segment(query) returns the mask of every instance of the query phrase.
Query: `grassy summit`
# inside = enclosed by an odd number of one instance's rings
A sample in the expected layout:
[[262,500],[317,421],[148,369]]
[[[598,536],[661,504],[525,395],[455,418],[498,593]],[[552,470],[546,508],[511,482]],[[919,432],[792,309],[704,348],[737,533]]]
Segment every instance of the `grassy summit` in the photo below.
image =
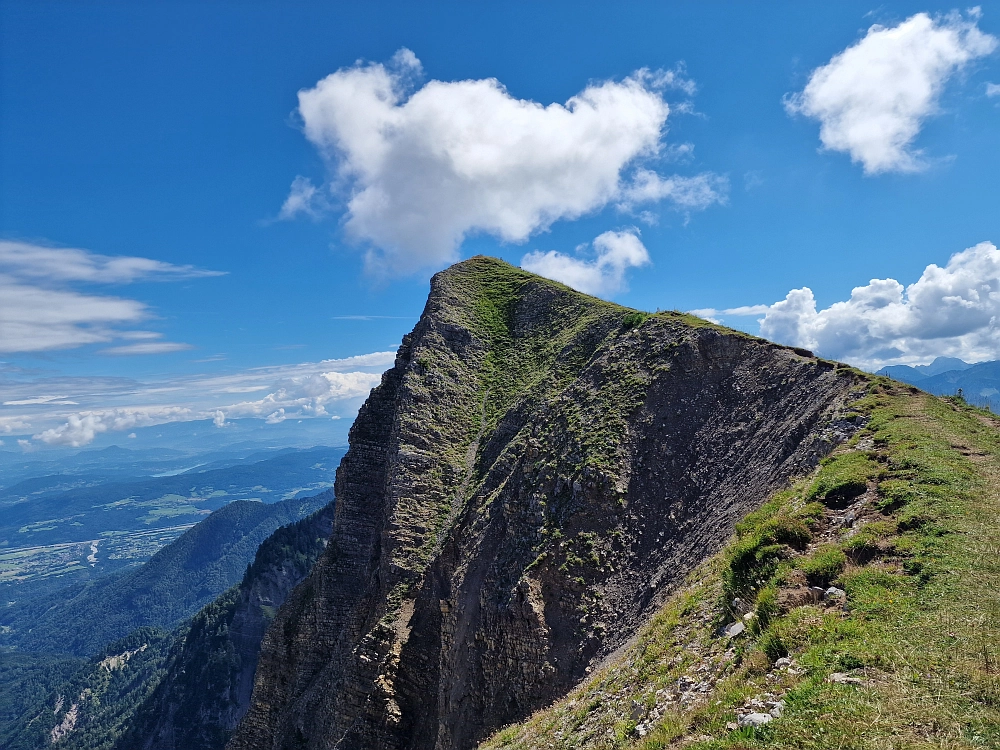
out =
[[[773,496],[762,509],[743,520],[729,546],[695,572],[621,657],[605,664],[566,698],[493,736],[484,748],[764,748],[1000,748],[1000,523],[1000,423],[992,416],[955,401],[938,399],[878,378],[856,408],[868,417],[867,427],[807,478]],[[730,639],[720,629],[738,620],[747,631]],[[838,588],[817,602],[809,587],[827,589]],[[740,726],[751,713],[761,726]]]

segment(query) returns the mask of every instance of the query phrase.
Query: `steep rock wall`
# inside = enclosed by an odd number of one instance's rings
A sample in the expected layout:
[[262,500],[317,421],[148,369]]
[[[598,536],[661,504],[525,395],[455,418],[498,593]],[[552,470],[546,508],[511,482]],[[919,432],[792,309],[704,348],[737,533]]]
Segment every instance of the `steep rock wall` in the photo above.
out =
[[473,258],[434,277],[425,312],[358,416],[335,484],[338,501],[333,533],[323,557],[282,608],[264,641],[250,710],[228,747],[237,750],[284,748],[465,749],[502,724],[515,721],[567,691],[596,662],[625,643],[681,577],[722,545],[737,520],[793,475],[809,469],[853,428],[837,416],[856,384],[850,370],[673,312],[646,316],[594,299],[487,258]]

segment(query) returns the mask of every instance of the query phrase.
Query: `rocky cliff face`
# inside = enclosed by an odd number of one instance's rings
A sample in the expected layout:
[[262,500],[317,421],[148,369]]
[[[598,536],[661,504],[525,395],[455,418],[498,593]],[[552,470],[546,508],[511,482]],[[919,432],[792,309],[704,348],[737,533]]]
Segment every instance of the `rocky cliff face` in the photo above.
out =
[[232,750],[284,748],[463,749],[566,692],[596,663],[623,645],[680,579],[724,542],[736,521],[792,476],[810,468],[853,428],[837,417],[856,385],[850,370],[674,312],[648,316],[582,295],[489,258],[473,258],[434,277],[424,314],[358,416],[336,482],[337,507],[332,537],[318,564],[287,600],[264,639],[251,707],[229,746]]
[[327,505],[306,518],[278,529],[262,543],[241,582],[200,611],[193,619],[186,635],[177,639],[166,660],[164,677],[131,718],[130,729],[115,746],[121,750],[221,750],[248,709],[261,641],[276,612],[297,583],[303,580],[321,553],[333,527],[334,497],[332,489],[311,500]]

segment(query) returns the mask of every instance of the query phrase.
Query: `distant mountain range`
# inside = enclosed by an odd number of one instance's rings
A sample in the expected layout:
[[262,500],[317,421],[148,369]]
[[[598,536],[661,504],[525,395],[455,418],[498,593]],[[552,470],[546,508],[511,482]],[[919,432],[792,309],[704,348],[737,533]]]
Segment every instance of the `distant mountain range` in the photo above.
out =
[[992,408],[994,404],[1000,405],[1000,361],[989,361],[973,364],[968,363],[956,358],[938,357],[930,365],[914,366],[899,365],[884,367],[876,373],[914,385],[925,391],[937,395],[954,395],[960,390],[969,403]]

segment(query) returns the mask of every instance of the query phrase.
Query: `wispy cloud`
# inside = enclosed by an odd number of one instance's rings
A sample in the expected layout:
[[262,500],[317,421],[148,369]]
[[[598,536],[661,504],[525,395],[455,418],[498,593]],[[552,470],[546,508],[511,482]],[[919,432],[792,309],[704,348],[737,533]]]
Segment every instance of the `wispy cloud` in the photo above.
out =
[[630,211],[638,204],[657,202],[663,200],[669,200],[678,208],[688,210],[703,210],[715,204],[724,204],[728,201],[729,185],[729,178],[711,173],[704,173],[692,177],[670,176],[665,178],[650,170],[639,169],[631,182],[622,191],[620,206]]
[[279,212],[278,219],[283,220],[291,219],[302,214],[317,219],[330,208],[330,203],[323,192],[313,184],[311,180],[306,177],[299,175],[293,181],[288,195]]
[[75,447],[86,445],[100,434],[177,421],[210,420],[223,427],[229,419],[253,417],[273,424],[287,419],[351,417],[396,357],[394,352],[378,352],[359,356],[290,365],[257,368],[219,375],[197,375],[142,382],[124,378],[34,377],[0,365],[0,434],[23,434],[29,431],[34,442]]
[[3,406],[21,406],[47,404],[50,405],[78,405],[79,402],[67,399],[65,396],[39,396],[39,397],[17,400],[4,401]]
[[99,353],[114,356],[145,355],[170,353],[188,350],[194,348],[189,344],[174,342],[149,342],[143,343],[131,344],[101,349]]
[[722,309],[705,308],[690,310],[690,314],[702,317],[716,323],[720,323],[723,317],[740,317],[762,315],[767,313],[770,309],[770,305],[748,305]]
[[[35,352],[112,342],[116,339],[140,340],[160,337],[156,332],[124,329],[153,317],[152,311],[141,301],[80,290],[72,287],[82,285],[121,285],[141,281],[162,281],[216,276],[220,273],[185,265],[180,266],[140,257],[106,256],[74,248],[57,248],[15,241],[0,241],[0,352]],[[175,351],[186,344],[159,342],[155,346],[146,344],[112,347],[107,353],[126,354],[155,353],[158,346],[160,351]]]
[[0,241],[0,266],[6,273],[21,279],[32,279],[43,283],[66,282],[83,282],[107,284],[126,284],[138,281],[158,281],[219,276],[225,272],[200,269],[190,265],[176,265],[148,258],[125,256],[106,256],[81,249],[52,247],[17,241]]

